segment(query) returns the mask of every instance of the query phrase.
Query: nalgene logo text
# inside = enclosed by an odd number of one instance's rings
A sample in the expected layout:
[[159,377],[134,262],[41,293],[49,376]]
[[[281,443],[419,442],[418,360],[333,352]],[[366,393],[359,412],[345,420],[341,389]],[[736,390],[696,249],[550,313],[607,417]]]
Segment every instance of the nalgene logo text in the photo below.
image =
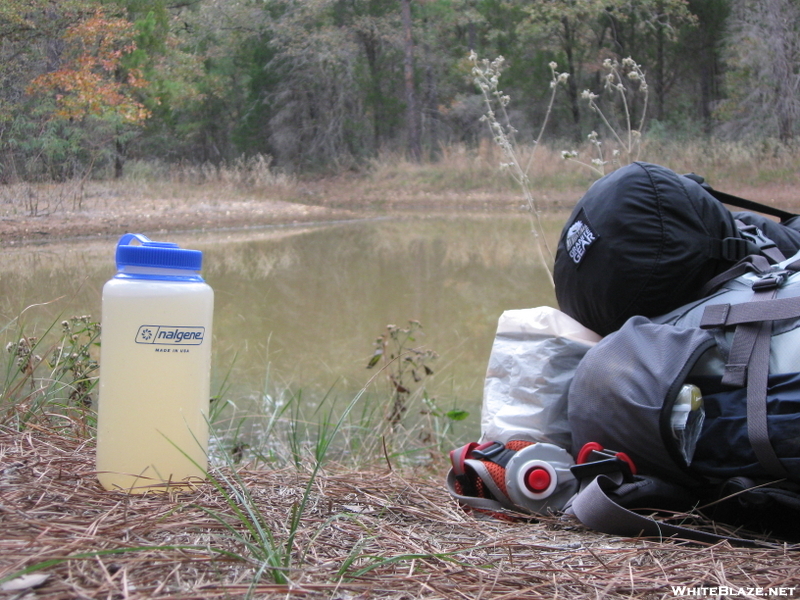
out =
[[138,330],[135,341],[139,344],[174,345],[199,345],[203,343],[205,327],[188,327],[166,326],[142,325]]

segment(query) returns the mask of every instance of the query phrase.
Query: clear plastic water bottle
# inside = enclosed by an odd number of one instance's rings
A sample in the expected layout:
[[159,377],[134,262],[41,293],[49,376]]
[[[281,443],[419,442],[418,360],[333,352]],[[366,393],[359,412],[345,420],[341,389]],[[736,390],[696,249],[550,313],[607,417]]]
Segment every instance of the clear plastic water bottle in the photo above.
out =
[[204,478],[207,467],[208,425],[207,419],[210,395],[211,338],[214,292],[200,275],[203,254],[199,251],[180,248],[177,244],[152,241],[140,234],[126,234],[119,240],[116,251],[117,274],[103,286],[102,302],[100,371],[97,432],[97,477],[105,488],[137,493],[186,487],[193,481]]
[[673,436],[676,440],[682,456],[686,462],[687,467],[691,463],[702,428],[705,416],[703,405],[702,393],[698,387],[692,384],[684,384],[680,390],[672,409],[670,425],[672,429]]

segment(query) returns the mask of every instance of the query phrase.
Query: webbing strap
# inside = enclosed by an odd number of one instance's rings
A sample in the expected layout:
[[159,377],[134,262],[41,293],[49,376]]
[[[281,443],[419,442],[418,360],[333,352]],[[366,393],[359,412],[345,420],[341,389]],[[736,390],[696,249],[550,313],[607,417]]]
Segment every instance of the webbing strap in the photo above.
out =
[[458,493],[456,485],[457,478],[452,469],[448,472],[446,482],[451,496],[464,505],[470,506],[482,511],[493,512],[502,512],[506,507],[498,501],[488,498],[483,498],[471,495],[467,495]]
[[745,239],[753,243],[761,254],[765,256],[774,263],[783,262],[786,258],[774,242],[763,234],[759,228],[754,225],[749,225],[736,218],[735,223],[740,234]]
[[749,272],[754,272],[760,274],[768,273],[772,267],[770,263],[765,257],[758,255],[749,255],[738,262],[732,267],[714,277],[705,284],[702,288],[699,297],[704,298],[708,296],[722,285]]
[[773,476],[780,478],[789,477],[787,472],[774,450],[769,437],[767,413],[767,396],[771,337],[774,320],[800,317],[800,297],[774,299],[778,286],[755,291],[752,301],[735,305],[717,305],[706,307],[700,326],[705,328],[737,324],[722,382],[724,384],[739,387],[747,386],[747,426],[749,442],[760,465]]
[[769,437],[767,414],[767,398],[772,321],[765,321],[758,326],[752,352],[752,356],[747,371],[747,422],[748,438],[758,461],[772,476],[786,479],[789,475],[775,452]]
[[748,374],[750,369],[753,350],[755,343],[761,332],[763,323],[748,324],[741,325],[736,329],[721,383],[725,385],[736,387],[744,387],[748,379]]
[[[777,288],[755,292],[751,301],[744,304],[750,307],[751,312],[761,315],[740,324],[736,327],[728,359],[722,379],[722,384],[738,387],[743,387],[747,381],[752,368],[756,366],[753,361],[753,352],[758,340],[766,335],[768,344],[772,328],[772,321],[767,318],[761,309],[764,303],[774,298]],[[768,374],[769,364],[769,353],[767,357],[766,369]],[[770,351],[767,344],[767,353]],[[764,327],[765,323],[768,327]]]
[[[464,504],[480,510],[490,512],[504,510],[519,511],[508,495],[495,481],[487,465],[487,461],[499,464],[496,459],[503,461],[503,467],[509,461],[509,453],[512,457],[516,452],[497,442],[490,442],[478,443],[472,442],[450,452],[450,458],[452,465],[447,478],[449,490],[452,496]],[[477,485],[478,481],[489,494],[489,498],[479,495]]]
[[779,263],[785,260],[786,258],[783,254],[776,246],[772,247],[765,247],[761,249],[762,253],[775,263]]
[[501,490],[491,475],[484,461],[468,459],[465,463],[472,468],[476,476],[482,480],[483,484],[487,488],[494,499],[504,508],[511,511],[517,511],[519,510],[513,502],[509,499],[507,494]]
[[727,541],[739,545],[751,547],[774,547],[774,544],[762,543],[757,541],[710,533],[661,522],[649,517],[631,511],[621,506],[610,497],[609,493],[620,487],[617,482],[605,475],[600,475],[588,484],[573,500],[569,511],[588,527],[607,534],[629,537],[649,537],[658,539],[675,538],[711,544]]
[[450,452],[449,454],[452,466],[451,471],[454,477],[459,483],[464,494],[471,496],[477,496],[477,490],[471,477],[466,473],[465,462],[472,452],[479,444],[475,442],[471,442]]
[[796,214],[776,208],[776,207],[759,203],[754,201],[742,198],[723,192],[714,189],[703,182],[703,177],[689,177],[697,181],[699,178],[702,187],[718,200],[723,203],[738,207],[743,209],[770,215],[777,217],[783,222],[797,216]]
[[757,303],[752,301],[736,304],[719,304],[706,306],[700,323],[701,328],[706,329],[727,326],[780,320],[800,317],[800,296],[794,297],[761,300]]

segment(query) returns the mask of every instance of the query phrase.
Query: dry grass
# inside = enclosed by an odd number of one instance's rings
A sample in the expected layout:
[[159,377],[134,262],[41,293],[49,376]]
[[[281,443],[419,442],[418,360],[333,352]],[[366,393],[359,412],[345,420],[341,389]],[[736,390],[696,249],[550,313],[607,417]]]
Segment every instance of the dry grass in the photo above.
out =
[[[443,472],[399,472],[385,467],[355,472],[331,468],[317,476],[296,537],[289,567],[281,572],[290,583],[275,584],[267,572],[258,580],[253,579],[260,566],[231,532],[245,529],[220,491],[208,483],[193,493],[136,497],[101,490],[93,475],[93,442],[38,428],[22,433],[0,428],[0,578],[14,578],[26,568],[45,580],[26,597],[69,598],[264,598],[399,599],[562,598],[675,598],[672,586],[722,586],[786,590],[800,581],[800,561],[782,549],[734,549],[724,543],[711,547],[615,538],[587,531],[567,517],[533,522],[478,521],[455,506],[442,485]],[[255,499],[260,512],[279,544],[286,541],[291,513],[300,502],[309,476],[294,470],[242,470],[237,475]],[[1,593],[0,597],[21,598],[26,592]]]
[[[344,173],[336,177],[298,183],[296,200],[340,208],[431,209],[436,207],[479,210],[518,209],[525,204],[517,184],[498,167],[506,160],[497,145],[487,141],[474,148],[457,145],[443,148],[436,162],[415,163],[400,155],[387,155],[373,161],[363,173]],[[792,210],[800,210],[800,197],[796,191],[800,181],[800,156],[789,147],[765,142],[759,145],[717,141],[671,142],[648,141],[642,150],[639,160],[663,165],[680,173],[694,172],[704,176],[711,185],[722,191]],[[539,210],[570,208],[585,192],[598,175],[582,165],[562,159],[561,151],[574,149],[567,145],[554,144],[536,149],[526,145],[518,148],[520,164],[530,165],[531,190]],[[596,155],[589,146],[578,149],[580,161],[590,162]],[[613,144],[604,150],[610,156]],[[608,165],[605,172],[610,172],[615,166]]]
[[[134,229],[148,232],[239,227],[348,218],[389,211],[467,210],[472,211],[520,210],[527,204],[515,182],[498,167],[505,160],[499,148],[488,141],[473,148],[457,145],[442,148],[435,162],[414,163],[401,155],[384,155],[359,170],[316,178],[290,176],[273,167],[269,157],[257,156],[220,166],[130,161],[125,179],[104,181],[77,180],[60,183],[19,183],[0,186],[0,242],[117,234]],[[799,210],[800,156],[790,148],[774,143],[750,144],[714,142],[668,143],[648,140],[639,158],[664,165],[680,173],[695,172],[704,176],[716,189],[790,210]],[[529,174],[534,201],[540,210],[570,209],[597,177],[587,168],[563,159],[560,151],[572,148],[555,145],[536,148],[522,146],[517,150],[522,164],[530,164]],[[590,148],[579,149],[582,162],[596,157]]]

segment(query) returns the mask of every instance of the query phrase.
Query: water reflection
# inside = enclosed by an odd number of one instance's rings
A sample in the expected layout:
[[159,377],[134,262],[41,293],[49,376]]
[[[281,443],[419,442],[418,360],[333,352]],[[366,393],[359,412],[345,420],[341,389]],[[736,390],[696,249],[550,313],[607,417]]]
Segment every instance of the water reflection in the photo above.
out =
[[[476,414],[481,402],[483,378],[498,317],[504,310],[554,304],[554,295],[539,261],[528,218],[525,214],[387,219],[257,231],[151,236],[205,251],[203,275],[216,292],[213,390],[228,382],[226,397],[238,402],[262,393],[268,373],[270,387],[300,390],[311,403],[334,386],[338,394],[349,399],[374,373],[365,369],[373,350],[372,343],[390,322],[401,326],[413,318],[421,322],[425,332],[417,341],[440,354],[427,390],[447,406],[455,404]],[[103,283],[114,274],[113,249],[116,239],[51,246],[9,249],[0,258],[0,316],[5,324],[21,314],[26,327],[50,323],[72,314],[100,315],[100,293]],[[565,215],[552,215],[547,220],[551,245],[555,241]],[[27,306],[48,303],[22,312]]]

